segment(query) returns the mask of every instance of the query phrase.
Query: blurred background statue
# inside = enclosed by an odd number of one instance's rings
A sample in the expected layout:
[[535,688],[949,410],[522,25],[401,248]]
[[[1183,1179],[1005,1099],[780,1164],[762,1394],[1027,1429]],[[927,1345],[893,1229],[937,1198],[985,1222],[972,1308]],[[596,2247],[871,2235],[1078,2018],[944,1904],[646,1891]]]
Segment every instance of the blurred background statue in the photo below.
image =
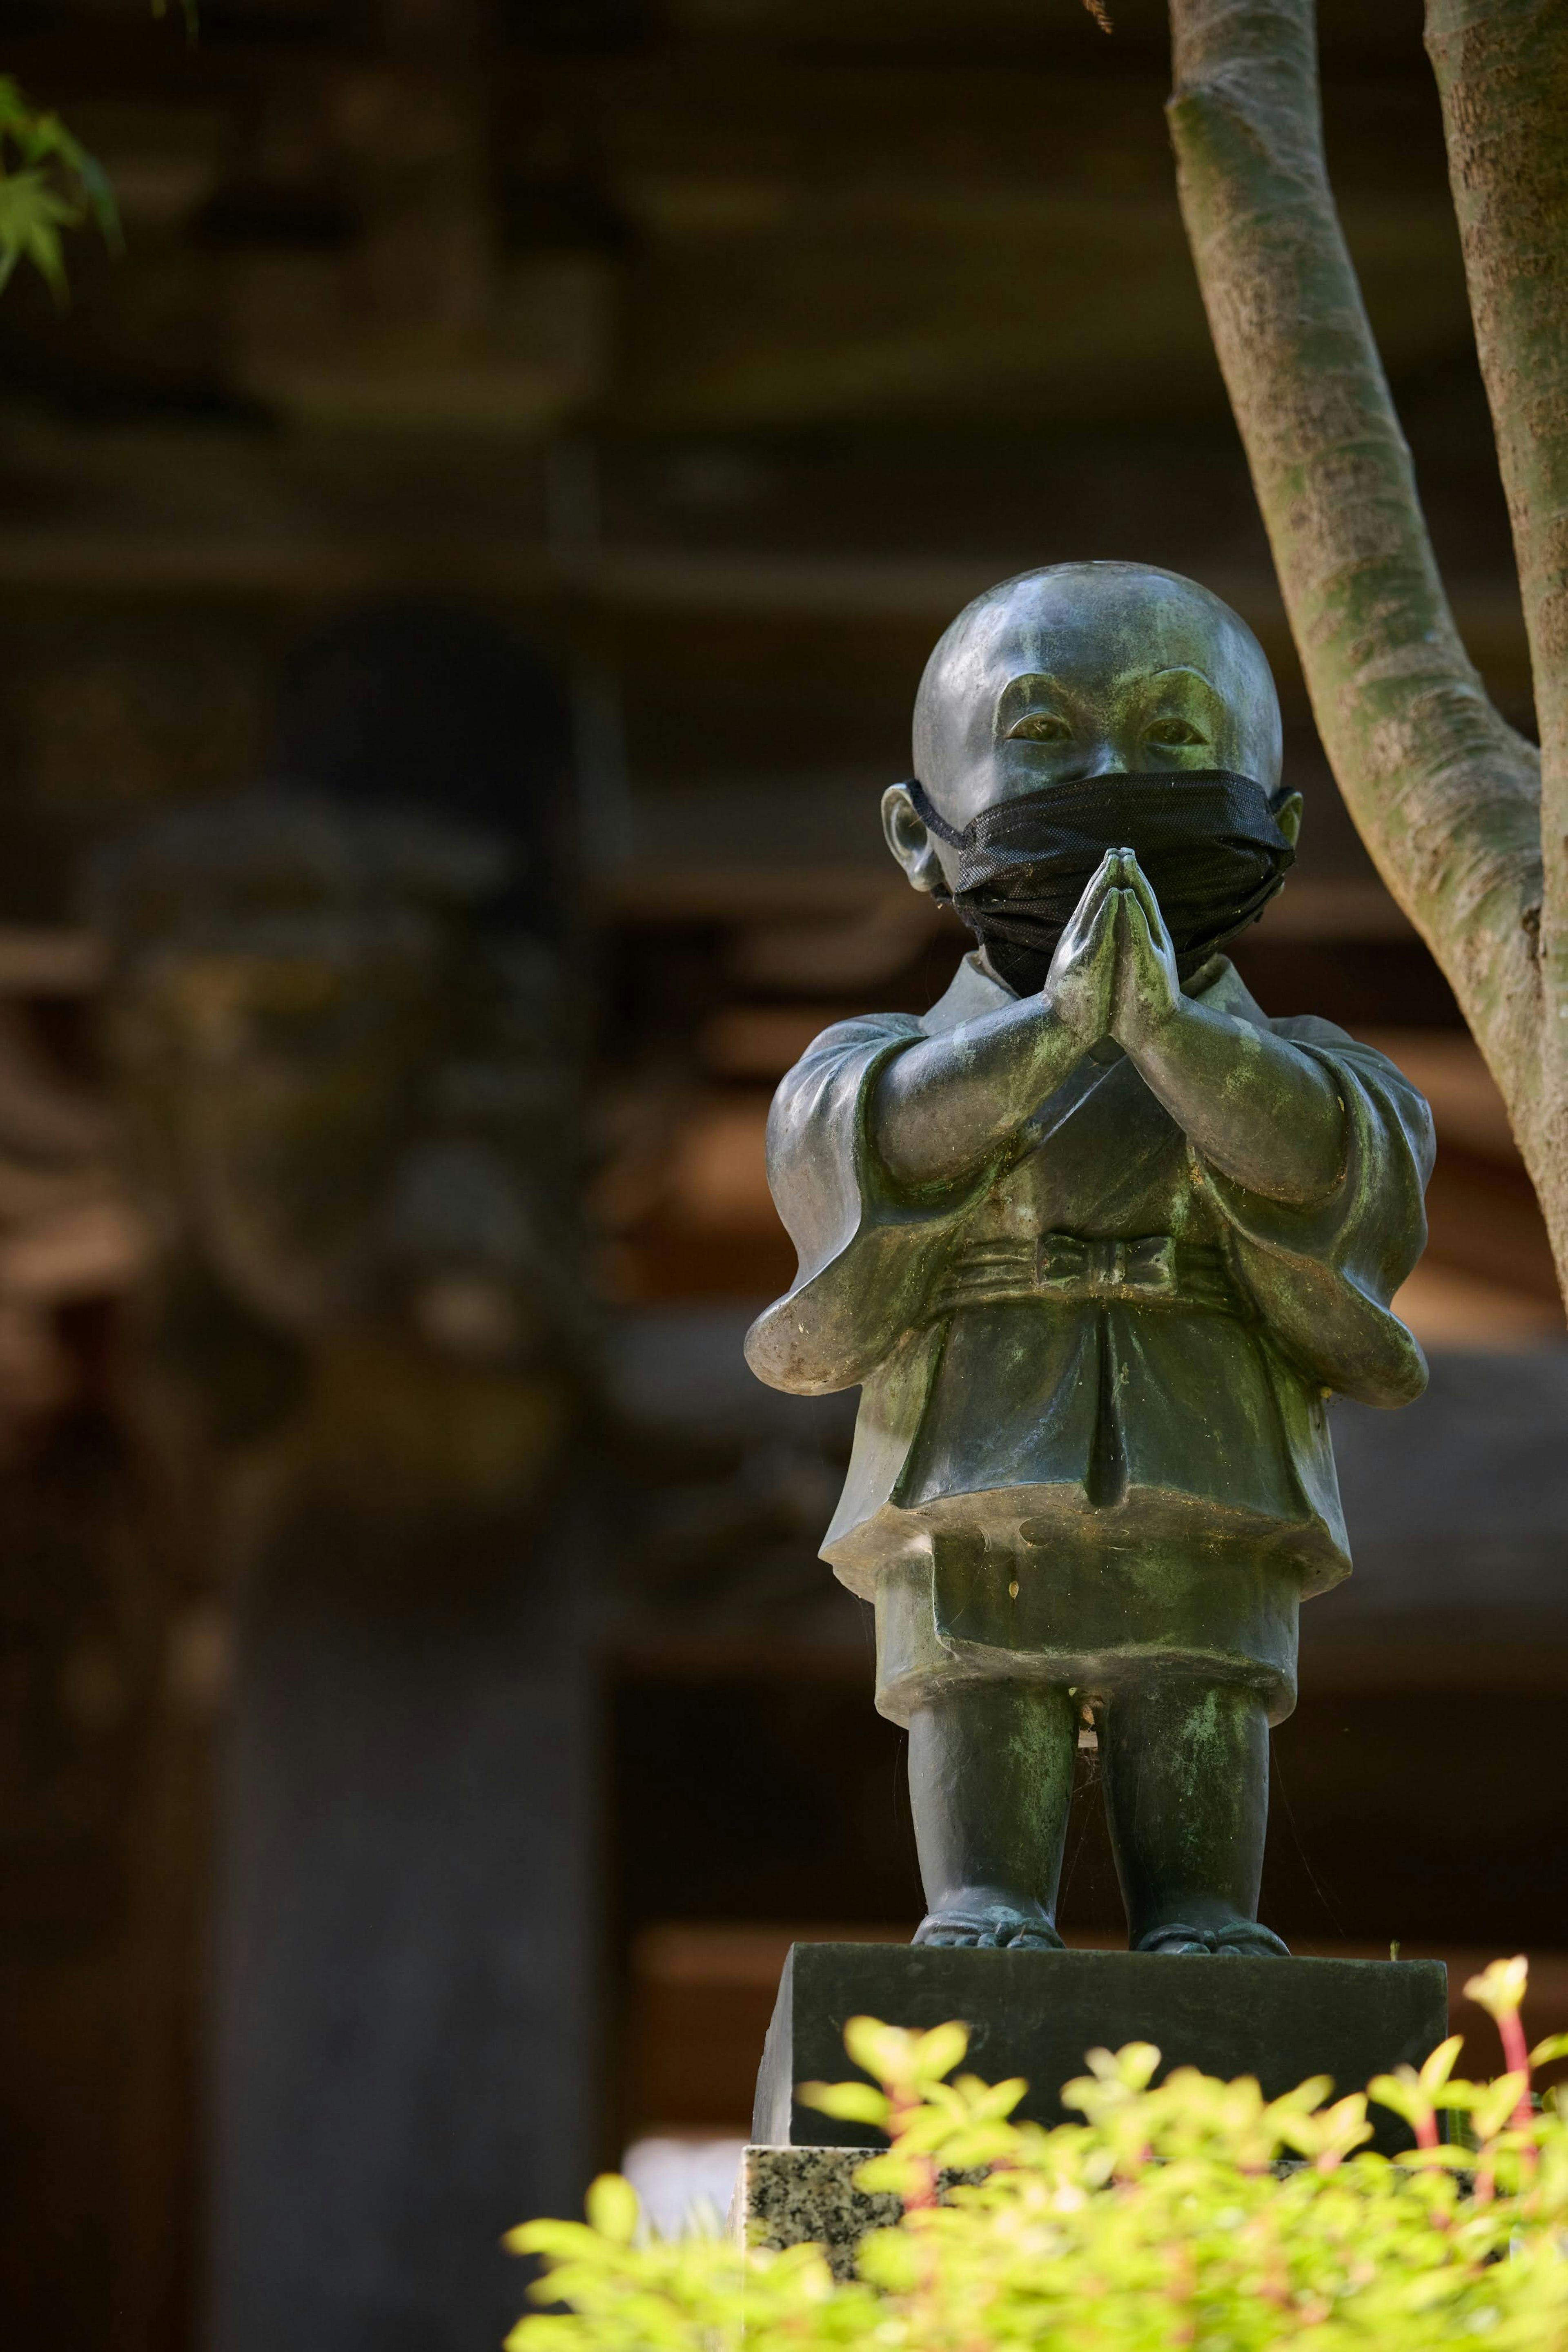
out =
[[408,605],[350,616],[305,645],[284,677],[267,784],[152,818],[96,862],[93,908],[111,948],[110,1065],[163,1263],[150,1319],[147,1417],[189,1518],[237,1593],[228,1744],[221,1774],[214,2064],[216,2340],[231,2347],[495,2338],[517,2296],[516,2269],[483,2257],[517,2212],[571,2206],[591,2158],[594,1958],[590,1652],[598,1540],[570,1468],[583,1440],[591,1350],[580,1277],[581,1127],[568,708],[550,670],[500,629],[456,612]]

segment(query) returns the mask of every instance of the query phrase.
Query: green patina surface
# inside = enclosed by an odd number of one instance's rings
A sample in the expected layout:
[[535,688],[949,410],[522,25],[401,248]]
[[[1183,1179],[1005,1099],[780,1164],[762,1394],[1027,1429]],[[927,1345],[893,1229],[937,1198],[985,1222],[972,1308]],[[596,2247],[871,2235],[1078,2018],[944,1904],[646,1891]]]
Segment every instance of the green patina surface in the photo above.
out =
[[[1334,1392],[1392,1406],[1420,1393],[1426,1366],[1390,1303],[1422,1248],[1432,1134],[1426,1105],[1396,1067],[1321,1019],[1267,1015],[1220,951],[1184,972],[1139,853],[1152,777],[1163,822],[1189,797],[1193,852],[1212,866],[1215,934],[1224,937],[1230,841],[1207,832],[1217,777],[1246,778],[1293,843],[1301,802],[1281,787],[1279,709],[1268,666],[1249,630],[1207,590],[1149,566],[1064,565],[1000,584],[957,618],[931,656],[915,713],[919,789],[895,785],[883,801],[888,843],[915,888],[957,895],[977,821],[1009,809],[1026,872],[1004,866],[1004,916],[1040,926],[1043,987],[1020,992],[996,966],[988,905],[970,897],[978,944],[926,1015],[867,1015],[825,1031],[779,1087],[769,1129],[769,1180],[801,1261],[796,1285],[752,1328],[747,1356],[762,1379],[807,1394],[862,1384],[856,1448],[823,1555],[878,1612],[878,1705],[910,1728],[912,1788],[932,1940],[1051,1944],[1074,1742],[1092,1720],[1103,1748],[1111,1824],[1134,1936],[1151,1949],[1278,1949],[1255,1919],[1267,1800],[1267,1729],[1294,1705],[1298,1606],[1350,1572],[1326,1412]],[[1053,791],[1091,821],[1106,849],[1070,921],[1042,928],[1054,858]]]

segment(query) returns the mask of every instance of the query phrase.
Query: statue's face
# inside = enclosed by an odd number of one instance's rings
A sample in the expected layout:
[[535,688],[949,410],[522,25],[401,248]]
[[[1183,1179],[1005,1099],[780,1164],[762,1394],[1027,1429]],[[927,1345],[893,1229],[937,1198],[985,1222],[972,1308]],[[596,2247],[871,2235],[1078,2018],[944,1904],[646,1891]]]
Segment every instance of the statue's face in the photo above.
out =
[[157,1193],[174,1209],[183,1236],[230,1290],[263,1318],[308,1339],[349,1319],[403,1327],[445,1353],[500,1362],[527,1360],[573,1279],[559,1213],[574,1181],[572,1083],[550,973],[481,919],[506,861],[497,845],[437,825],[396,839],[382,816],[256,803],[210,811],[163,845],[142,845],[110,919],[119,949],[110,1040],[120,1092]]
[[[1247,626],[1210,593],[1178,576],[1131,564],[1095,563],[1059,567],[1004,583],[961,614],[935,649],[921,683],[915,719],[915,770],[937,809],[958,829],[988,806],[1058,783],[1103,776],[1112,803],[1118,772],[1223,770],[1248,775],[1272,790],[1281,764],[1278,700],[1266,660]],[[956,853],[931,843],[950,882]],[[895,855],[904,856],[889,808],[889,832]]]

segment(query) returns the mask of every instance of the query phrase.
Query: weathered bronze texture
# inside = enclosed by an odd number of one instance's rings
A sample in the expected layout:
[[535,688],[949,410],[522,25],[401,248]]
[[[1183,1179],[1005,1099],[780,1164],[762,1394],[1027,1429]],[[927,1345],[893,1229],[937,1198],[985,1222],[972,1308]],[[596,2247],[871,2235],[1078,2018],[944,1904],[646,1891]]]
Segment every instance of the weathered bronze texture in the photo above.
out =
[[[805,1394],[862,1385],[854,1457],[822,1555],[877,1611],[879,1708],[909,1727],[911,1790],[927,1910],[917,1941],[1051,1948],[1078,1735],[1097,1727],[1113,1843],[1136,1949],[1260,1954],[1285,1948],[1256,1918],[1268,1797],[1268,1730],[1294,1706],[1299,1603],[1350,1573],[1326,1411],[1335,1392],[1391,1407],[1420,1394],[1426,1362],[1389,1303],[1422,1250],[1433,1139],[1427,1106],[1394,1065],[1322,1019],[1266,1016],[1221,951],[1178,958],[1144,861],[1210,857],[1218,941],[1277,884],[1300,831],[1301,796],[1280,790],[1281,720],[1271,674],[1250,630],[1208,591],[1145,565],[1091,562],[1022,574],[981,596],[949,627],[926,665],[915,715],[916,787],[893,786],[883,802],[887,841],[915,888],[953,898],[979,939],[931,1012],[842,1021],[820,1036],[778,1089],[769,1127],[769,1182],[800,1258],[795,1286],[752,1327],[747,1360],[764,1381]],[[1103,851],[1064,929],[1047,920],[1071,862],[1050,820],[1055,787]],[[1239,898],[1237,840],[1215,794],[1232,786],[1250,811],[1260,892]],[[977,836],[1008,844],[994,891],[967,893]],[[1021,942],[1048,958],[1042,988],[1015,993]]]

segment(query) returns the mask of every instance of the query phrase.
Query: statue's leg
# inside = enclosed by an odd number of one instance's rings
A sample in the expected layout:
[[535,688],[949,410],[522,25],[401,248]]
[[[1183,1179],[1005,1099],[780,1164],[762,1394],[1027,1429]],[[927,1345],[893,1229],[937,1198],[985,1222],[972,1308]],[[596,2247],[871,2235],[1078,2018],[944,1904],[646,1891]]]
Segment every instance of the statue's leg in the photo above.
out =
[[926,1944],[1060,1948],[1054,1917],[1073,1777],[1079,1709],[1064,1689],[1023,1682],[984,1680],[950,1686],[913,1709],[909,1725],[909,1782],[927,1916],[915,1940]]
[[1283,1954],[1285,1946],[1256,1919],[1267,1819],[1269,1780],[1269,1725],[1266,1700],[1246,1686],[1160,1678],[1113,1696],[1104,1706],[1100,1732],[1109,1827],[1134,1949],[1229,1954]]

